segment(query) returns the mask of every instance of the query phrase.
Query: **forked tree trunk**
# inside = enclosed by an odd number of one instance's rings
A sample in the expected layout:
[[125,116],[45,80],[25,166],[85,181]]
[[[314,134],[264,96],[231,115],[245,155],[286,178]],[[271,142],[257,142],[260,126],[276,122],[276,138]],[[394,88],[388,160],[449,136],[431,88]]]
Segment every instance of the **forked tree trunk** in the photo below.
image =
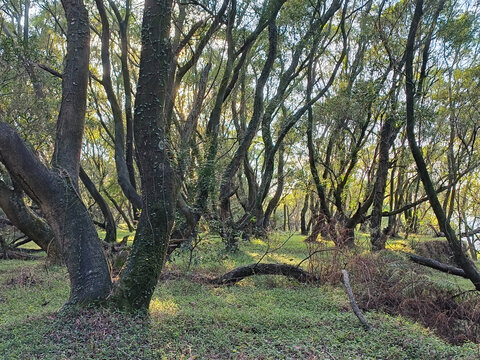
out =
[[110,292],[111,284],[110,274],[104,254],[93,223],[79,195],[78,186],[79,163],[85,119],[89,58],[89,25],[87,11],[82,1],[64,0],[62,2],[66,15],[68,27],[67,34],[67,52],[62,80],[62,100],[58,120],[55,147],[52,161],[53,169],[48,170],[24,143],[12,127],[5,123],[0,123],[0,159],[14,180],[19,183],[27,194],[39,204],[52,229],[67,266],[71,284],[70,303],[87,303],[105,299]]
[[[132,204],[134,208],[139,209],[142,207],[142,200],[135,187],[135,182],[130,181],[135,178],[132,173],[133,169],[129,170],[125,156],[125,132],[122,111],[118,100],[115,93],[111,77],[110,50],[110,28],[106,10],[104,6],[103,0],[96,0],[97,9],[98,9],[102,24],[101,43],[101,54],[103,75],[102,78],[102,84],[105,90],[112,112],[114,123],[114,151],[115,163],[117,172],[118,182],[123,192],[127,198]],[[125,71],[124,66],[121,71]],[[124,46],[122,43],[122,52]],[[126,99],[128,103],[128,94]],[[129,166],[133,166],[133,163]]]
[[277,52],[277,41],[278,32],[276,24],[276,16],[280,8],[279,6],[274,13],[274,15],[268,24],[269,28],[269,44],[268,53],[260,76],[257,82],[255,90],[254,105],[253,113],[237,149],[230,162],[223,173],[221,182],[219,199],[220,201],[220,214],[223,221],[227,221],[230,216],[230,204],[231,190],[234,177],[244,160],[261,122],[264,109],[264,90],[274,64]]

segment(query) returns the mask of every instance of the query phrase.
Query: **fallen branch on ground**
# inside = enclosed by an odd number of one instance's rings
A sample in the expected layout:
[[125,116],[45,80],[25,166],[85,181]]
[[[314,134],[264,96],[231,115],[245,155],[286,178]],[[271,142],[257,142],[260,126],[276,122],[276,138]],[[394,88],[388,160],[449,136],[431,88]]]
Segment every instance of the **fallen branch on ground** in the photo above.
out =
[[371,327],[368,323],[364,317],[355,300],[355,298],[350,285],[349,278],[347,270],[344,269],[342,270],[343,280],[348,296],[349,296],[351,306],[353,311],[360,321],[367,331],[371,329]]
[[16,250],[6,249],[2,250],[4,251],[0,251],[0,259],[9,260],[38,260],[43,258],[44,257],[32,255],[29,252]]
[[462,269],[449,265],[445,264],[433,259],[413,254],[409,254],[410,260],[418,264],[432,268],[446,273],[458,276],[465,278],[469,278]]
[[219,277],[210,280],[209,283],[215,285],[232,285],[248,277],[255,275],[282,275],[291,278],[293,278],[302,283],[311,282],[319,282],[319,279],[314,275],[295,266],[286,264],[280,264],[262,263],[260,264],[256,263],[236,268],[229,272]]

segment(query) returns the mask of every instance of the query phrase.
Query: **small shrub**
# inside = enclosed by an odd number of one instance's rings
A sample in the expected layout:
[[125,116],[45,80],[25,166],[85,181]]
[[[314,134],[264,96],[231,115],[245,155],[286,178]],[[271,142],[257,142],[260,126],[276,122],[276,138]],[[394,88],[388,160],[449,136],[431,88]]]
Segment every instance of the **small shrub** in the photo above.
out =
[[401,255],[386,251],[375,254],[369,254],[353,258],[349,265],[353,280],[354,289],[360,306],[367,310],[380,310],[390,314],[407,316],[434,330],[439,336],[454,344],[458,344],[467,341],[480,343],[480,296],[476,293],[469,292],[458,294],[459,290],[441,287],[430,277],[427,269],[411,263]]
[[413,247],[415,253],[421,256],[429,257],[441,262],[452,265],[456,265],[454,259],[453,253],[448,244],[447,240],[435,240],[431,241],[424,241],[416,243]]

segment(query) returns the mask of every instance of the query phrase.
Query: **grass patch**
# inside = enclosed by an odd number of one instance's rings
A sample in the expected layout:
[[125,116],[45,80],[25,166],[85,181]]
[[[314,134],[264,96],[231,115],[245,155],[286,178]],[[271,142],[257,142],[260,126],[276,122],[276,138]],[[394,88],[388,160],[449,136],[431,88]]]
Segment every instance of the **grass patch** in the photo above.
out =
[[[238,359],[472,359],[480,357],[479,346],[468,342],[460,346],[451,345],[440,339],[429,330],[405,318],[371,311],[365,314],[374,329],[366,333],[351,311],[344,288],[327,285],[318,287],[299,284],[286,278],[262,276],[247,279],[234,286],[217,288],[199,283],[188,277],[165,277],[155,291],[148,318],[133,317],[105,309],[85,309],[76,313],[59,311],[68,296],[68,277],[64,268],[56,267],[46,269],[42,261],[0,261],[0,359]],[[195,261],[191,263],[188,249],[177,252],[166,270],[217,275],[238,266],[258,261],[268,248],[273,249],[284,240],[282,235],[271,244],[257,239],[247,243],[241,243],[239,253],[225,254],[220,239],[213,237],[206,237],[193,254]],[[307,255],[302,236],[296,235],[274,253],[265,255],[263,261],[287,261],[296,264]]]

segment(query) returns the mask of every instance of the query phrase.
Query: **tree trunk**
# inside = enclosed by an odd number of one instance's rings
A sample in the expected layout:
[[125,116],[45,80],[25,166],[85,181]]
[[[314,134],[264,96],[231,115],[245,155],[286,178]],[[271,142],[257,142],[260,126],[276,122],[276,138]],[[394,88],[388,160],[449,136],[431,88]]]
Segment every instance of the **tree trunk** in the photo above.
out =
[[170,236],[174,221],[178,189],[178,181],[171,164],[170,146],[167,135],[165,107],[170,92],[167,86],[168,74],[173,57],[169,36],[172,5],[172,0],[146,0],[143,18],[142,33],[142,47],[134,119],[135,143],[141,180],[143,207],[131,252],[120,277],[119,284],[115,291],[115,301],[120,308],[128,311],[147,310],[165,260]]
[[83,183],[92,197],[96,202],[100,209],[104,217],[104,221],[106,233],[104,240],[105,242],[112,243],[116,242],[117,237],[115,221],[109,207],[107,203],[103,197],[99,192],[96,187],[82,167],[80,169],[80,178]]
[[[117,18],[119,25],[119,31],[121,43],[120,46],[121,50],[121,54],[120,58],[121,62],[121,70],[124,88],[125,104],[124,106],[126,123],[126,144],[125,159],[131,185],[136,192],[137,189],[133,156],[134,152],[133,146],[134,144],[134,135],[132,103],[132,89],[130,77],[130,73],[128,63],[128,50],[129,46],[128,39],[128,29],[130,13],[130,1],[127,1],[125,17],[122,21],[121,15],[116,11]],[[133,209],[133,218],[138,221],[138,210],[132,203]]]
[[[416,163],[418,171],[434,212],[437,218],[440,228],[444,233],[452,250],[457,265],[464,271],[466,275],[472,282],[476,289],[480,291],[480,274],[473,263],[467,257],[464,253],[461,242],[457,237],[455,232],[451,226],[443,209],[438,199],[437,195],[430,178],[422,152],[416,142],[414,130],[415,130],[415,108],[414,85],[413,65],[415,38],[418,26],[422,16],[423,0],[417,0],[406,47],[406,95],[407,135],[411,151]],[[425,46],[423,60],[425,66],[428,59],[429,41]]]
[[269,47],[268,54],[263,67],[255,89],[254,106],[253,114],[236,151],[223,174],[221,183],[219,199],[220,199],[220,212],[222,220],[226,220],[229,215],[232,180],[243,161],[259,126],[261,121],[264,108],[264,89],[275,61],[277,49],[277,29],[275,21],[279,8],[269,23]]
[[17,228],[43,250],[47,253],[48,258],[55,263],[62,261],[62,256],[57,246],[57,242],[55,241],[53,232],[47,222],[36,214],[26,206],[23,197],[23,192],[19,189],[11,189],[2,181],[0,181],[0,206],[9,220]]
[[274,195],[268,204],[264,214],[263,223],[263,228],[266,229],[268,228],[270,223],[270,219],[274,209],[277,207],[282,195],[284,187],[284,163],[285,165],[284,156],[284,146],[281,146],[278,153],[279,159],[277,170],[277,185],[276,190]]
[[[399,172],[397,177],[396,175],[396,169],[394,166],[391,171],[390,184],[390,200],[389,207],[391,212],[394,208],[399,206],[399,200],[400,196],[399,195],[401,184],[403,184],[403,172]],[[398,232],[397,220],[397,216],[396,214],[388,216],[387,235],[391,237],[396,237]],[[395,186],[397,182],[397,186]]]
[[107,198],[108,198],[115,208],[127,225],[129,232],[131,232],[135,231],[135,229],[128,215],[124,210],[120,204],[110,195],[106,189],[103,189],[103,191]]
[[288,277],[293,278],[302,283],[311,282],[319,282],[319,279],[314,275],[303,270],[296,266],[283,264],[256,263],[237,268],[217,278],[211,279],[208,283],[215,285],[232,285],[244,279],[244,278],[256,275],[282,275]]
[[308,210],[309,202],[309,195],[308,193],[305,195],[303,207],[301,211],[301,234],[304,235],[308,235],[308,232],[306,224],[306,214]]
[[138,209],[142,208],[142,200],[131,181],[132,175],[127,166],[125,155],[125,132],[122,111],[114,90],[111,77],[110,50],[110,32],[109,23],[103,0],[95,0],[102,24],[101,45],[101,54],[103,74],[102,79],[102,84],[105,90],[107,97],[110,104],[114,121],[114,151],[115,163],[117,172],[118,182],[124,194],[134,207]]
[[458,276],[469,279],[464,270],[447,264],[445,264],[436,260],[413,254],[409,255],[410,260],[418,264],[432,268],[446,273]]
[[110,291],[111,283],[110,274],[96,230],[87,210],[82,201],[75,185],[68,175],[60,171],[49,171],[25,145],[14,130],[8,125],[0,122],[0,154],[2,161],[14,179],[19,182],[28,195],[38,202],[50,225],[69,272],[71,287],[69,303],[79,304],[105,299]]
[[389,151],[398,130],[395,126],[396,119],[391,116],[387,116],[381,130],[379,149],[379,157],[374,188],[372,211],[370,221],[370,230],[372,250],[377,251],[385,249],[385,244],[388,236],[382,231],[382,212],[389,166]]
[[55,146],[52,160],[53,170],[49,171],[23,142],[15,131],[9,125],[0,122],[0,158],[14,181],[18,182],[29,196],[39,204],[52,229],[68,269],[71,286],[69,303],[80,304],[106,299],[111,287],[111,278],[105,257],[93,223],[79,195],[78,188],[79,161],[81,153],[83,132],[85,119],[89,58],[89,30],[88,13],[82,1],[64,0],[62,2],[66,15],[68,27],[67,32],[67,52],[62,80],[62,100],[58,119]]

